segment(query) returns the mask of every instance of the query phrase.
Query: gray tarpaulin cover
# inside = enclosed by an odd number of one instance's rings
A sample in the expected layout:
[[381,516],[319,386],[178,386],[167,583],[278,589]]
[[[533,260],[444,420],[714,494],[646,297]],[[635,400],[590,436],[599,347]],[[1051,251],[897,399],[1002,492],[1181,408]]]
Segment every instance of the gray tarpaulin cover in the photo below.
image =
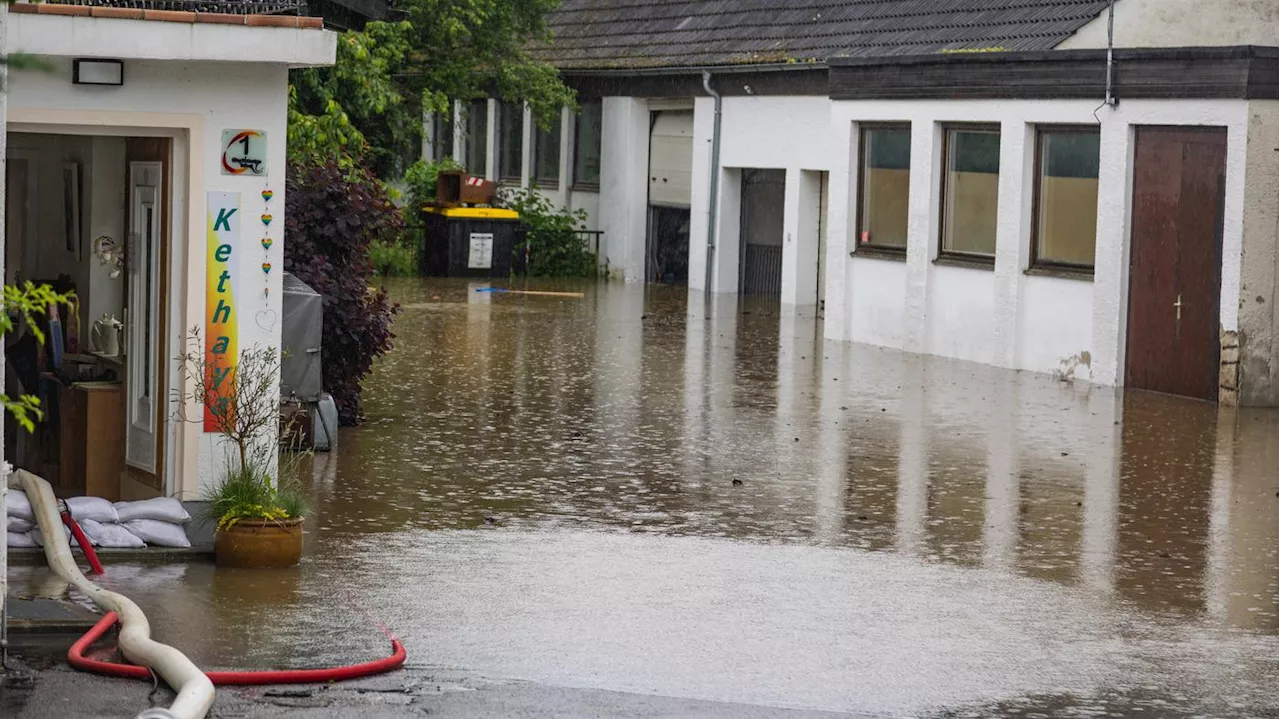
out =
[[286,399],[294,396],[305,402],[317,401],[323,388],[321,373],[322,297],[306,284],[289,273],[284,273],[282,280],[282,335],[281,398]]

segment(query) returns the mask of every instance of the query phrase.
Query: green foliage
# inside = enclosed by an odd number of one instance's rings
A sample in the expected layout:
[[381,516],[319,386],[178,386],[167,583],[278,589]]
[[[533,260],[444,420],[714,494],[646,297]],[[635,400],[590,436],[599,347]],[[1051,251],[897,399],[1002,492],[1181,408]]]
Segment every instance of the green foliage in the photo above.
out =
[[[595,277],[598,273],[598,256],[588,249],[576,231],[582,227],[588,217],[583,209],[571,210],[554,206],[543,194],[532,188],[521,188],[501,197],[503,204],[519,213],[524,227],[529,259],[525,271],[529,276],[556,277]],[[525,252],[525,247],[517,246],[514,250],[518,256]]]
[[420,151],[423,112],[446,112],[451,99],[466,101],[495,95],[503,100],[528,103],[541,127],[550,128],[564,106],[575,107],[574,95],[553,67],[533,60],[525,49],[530,42],[548,38],[545,15],[559,5],[557,0],[400,0],[394,6],[407,19],[395,22],[369,22],[361,32],[349,31],[340,36],[335,66],[291,71],[290,158],[301,163],[315,158],[334,158],[341,164],[360,163],[383,179],[399,178]]
[[[57,293],[48,285],[36,285],[27,280],[21,287],[9,285],[3,286],[3,306],[4,312],[0,313],[0,337],[9,334],[14,328],[14,320],[19,317],[24,321],[34,338],[42,345],[46,338],[40,328],[41,318],[48,313],[52,306],[69,304],[72,298],[70,293]],[[43,418],[39,399],[33,395],[21,395],[15,398],[0,393],[0,405],[13,416],[18,424],[29,432],[34,431],[34,422]]]
[[369,250],[370,260],[376,271],[385,276],[412,276],[417,274],[416,254],[413,247],[409,245],[407,236],[400,242],[394,243],[381,240],[376,240],[370,243]]
[[279,522],[304,517],[307,510],[305,499],[292,483],[274,481],[268,471],[260,464],[251,463],[245,466],[229,469],[217,484],[203,492],[201,498],[207,505],[203,511],[202,520],[215,522],[219,530],[229,527],[242,519],[259,519]]
[[411,146],[420,133],[421,110],[415,110],[404,94],[405,86],[396,77],[407,69],[410,29],[407,22],[371,22],[362,32],[348,31],[338,38],[335,66],[325,68],[310,68],[293,71],[291,75],[290,104],[290,158],[296,162],[321,161],[334,157],[345,170],[357,163],[372,167],[380,176],[398,169],[398,153]]
[[418,221],[418,215],[424,206],[435,199],[437,192],[436,185],[439,172],[443,170],[460,170],[465,168],[451,157],[437,163],[424,160],[419,160],[412,164],[405,173],[404,180],[407,190],[408,201],[405,206],[406,221],[415,225]]

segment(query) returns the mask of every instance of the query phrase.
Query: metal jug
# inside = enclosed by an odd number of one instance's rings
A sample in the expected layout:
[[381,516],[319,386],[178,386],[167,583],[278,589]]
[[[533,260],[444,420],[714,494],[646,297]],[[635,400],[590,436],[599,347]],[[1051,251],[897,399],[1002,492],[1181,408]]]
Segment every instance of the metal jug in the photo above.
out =
[[119,338],[124,324],[112,315],[104,313],[101,318],[93,322],[90,336],[91,342],[96,352],[108,356],[115,356],[119,354]]

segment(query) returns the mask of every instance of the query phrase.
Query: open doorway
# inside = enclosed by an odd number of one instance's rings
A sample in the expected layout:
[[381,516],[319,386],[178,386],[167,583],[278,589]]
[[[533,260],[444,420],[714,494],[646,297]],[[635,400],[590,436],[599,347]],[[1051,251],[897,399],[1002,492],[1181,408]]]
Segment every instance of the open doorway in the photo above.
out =
[[6,460],[48,479],[60,496],[93,495],[115,500],[165,494],[163,458],[166,333],[164,315],[168,254],[171,140],[165,139],[21,132],[8,134],[6,181],[19,190],[6,193],[6,282],[47,283],[59,291],[75,294],[73,304],[35,319],[46,340],[42,346],[26,322],[18,322],[5,347],[7,392],[38,396],[43,412],[34,432],[20,431],[6,416]]

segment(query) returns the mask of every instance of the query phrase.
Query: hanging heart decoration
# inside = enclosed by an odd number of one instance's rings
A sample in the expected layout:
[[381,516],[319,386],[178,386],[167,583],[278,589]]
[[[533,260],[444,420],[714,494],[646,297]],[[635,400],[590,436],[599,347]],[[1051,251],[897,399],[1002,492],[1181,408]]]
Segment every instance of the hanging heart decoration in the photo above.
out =
[[261,243],[264,249],[269,251],[274,241],[269,237],[264,237],[261,239]]
[[262,192],[262,196],[265,202],[269,202],[274,195],[273,191],[269,189],[264,189]]
[[272,268],[271,262],[265,262],[261,264],[264,274],[269,274]]
[[272,220],[272,215],[268,214],[264,214],[261,216],[261,220],[264,226],[269,226]]
[[255,323],[264,331],[269,332],[274,329],[277,319],[276,312],[272,309],[267,309],[255,313]]

